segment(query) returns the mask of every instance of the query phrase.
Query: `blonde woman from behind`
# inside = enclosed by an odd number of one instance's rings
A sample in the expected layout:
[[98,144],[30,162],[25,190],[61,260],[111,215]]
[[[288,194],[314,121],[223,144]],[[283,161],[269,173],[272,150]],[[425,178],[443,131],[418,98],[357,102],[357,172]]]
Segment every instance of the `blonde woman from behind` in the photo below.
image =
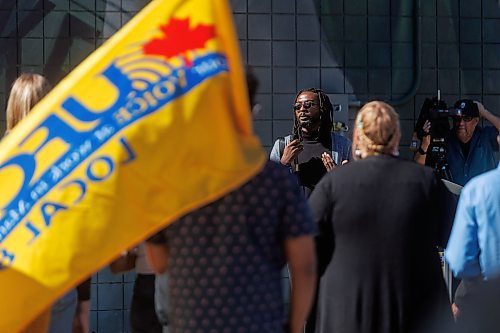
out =
[[309,199],[314,218],[320,229],[319,247],[330,251],[322,257],[328,260],[319,263],[322,274],[319,290],[316,333],[336,332],[351,333],[410,333],[429,333],[446,332],[452,318],[436,247],[439,243],[439,222],[445,205],[440,205],[442,184],[435,179],[432,169],[398,158],[398,148],[401,135],[398,115],[390,105],[377,101],[366,104],[357,115],[353,137],[353,148],[356,160],[323,177],[314,190]]

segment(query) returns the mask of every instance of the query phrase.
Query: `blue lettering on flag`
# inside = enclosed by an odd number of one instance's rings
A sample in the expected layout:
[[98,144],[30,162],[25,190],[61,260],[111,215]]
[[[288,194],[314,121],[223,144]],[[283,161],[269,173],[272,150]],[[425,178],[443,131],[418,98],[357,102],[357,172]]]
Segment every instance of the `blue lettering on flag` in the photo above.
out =
[[[217,53],[209,53],[194,60],[190,68],[175,68],[168,76],[162,75],[157,82],[150,82],[146,88],[139,90],[134,88],[132,80],[113,63],[100,74],[118,89],[119,94],[113,105],[105,110],[91,110],[72,96],[68,97],[62,104],[63,109],[80,121],[88,123],[93,122],[97,123],[94,128],[86,131],[80,131],[73,127],[55,114],[50,115],[21,142],[20,147],[37,132],[43,130],[47,133],[44,141],[30,154],[23,153],[14,156],[0,166],[0,170],[12,166],[18,166],[23,172],[23,181],[19,190],[11,201],[1,209],[4,213],[0,220],[0,243],[4,240],[10,233],[26,216],[35,204],[39,200],[50,191],[89,156],[123,129],[145,116],[154,113],[173,100],[188,93],[192,89],[202,82],[220,73],[229,71],[227,60],[223,54]],[[33,179],[37,167],[36,158],[39,151],[55,138],[64,141],[69,147],[65,153],[47,170],[37,180]],[[46,211],[49,206],[44,205],[43,213],[46,224],[50,224],[50,219],[57,211],[67,207],[51,202],[50,210]],[[92,181],[100,180],[89,168],[87,175]],[[130,160],[137,158],[124,141]],[[113,171],[113,162],[101,158],[109,167],[109,174]],[[82,188],[82,196],[85,192],[85,185],[74,183]],[[8,256],[6,252],[2,255],[12,261],[13,257]]]

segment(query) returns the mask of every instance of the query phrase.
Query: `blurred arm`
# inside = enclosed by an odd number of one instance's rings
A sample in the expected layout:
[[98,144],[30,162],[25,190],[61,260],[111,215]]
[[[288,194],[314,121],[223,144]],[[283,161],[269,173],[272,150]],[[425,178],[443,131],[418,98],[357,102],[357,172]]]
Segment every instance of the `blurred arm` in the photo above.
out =
[[81,283],[76,287],[78,295],[78,301],[73,323],[72,333],[86,333],[90,332],[90,326],[91,290],[91,277]]
[[90,316],[91,300],[86,300],[80,301],[79,299],[73,323],[72,333],[86,333],[90,332]]
[[135,268],[135,262],[137,257],[136,254],[129,251],[127,251],[126,254],[122,255],[116,259],[112,261],[109,265],[111,272],[115,274],[129,271]]
[[293,284],[291,292],[291,300],[289,317],[290,333],[298,333],[302,332],[303,327],[311,308],[314,297],[316,282],[316,262],[313,236],[302,236],[295,238],[289,238],[285,240],[285,251]]
[[163,273],[167,271],[168,267],[169,258],[167,245],[165,244],[146,242],[145,245],[145,249],[147,260],[149,264],[155,273],[159,274]]
[[499,131],[500,133],[500,117],[497,116],[491,113],[490,111],[486,110],[482,103],[475,101],[475,102],[478,106],[480,116],[486,119],[496,127],[497,131]]

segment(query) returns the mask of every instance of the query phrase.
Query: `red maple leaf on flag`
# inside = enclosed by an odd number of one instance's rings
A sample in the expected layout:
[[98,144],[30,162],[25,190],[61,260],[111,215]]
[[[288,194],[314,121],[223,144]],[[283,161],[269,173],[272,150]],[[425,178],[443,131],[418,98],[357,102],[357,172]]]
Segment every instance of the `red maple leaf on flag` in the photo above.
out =
[[181,19],[172,18],[167,24],[160,26],[160,30],[164,33],[161,38],[156,38],[146,43],[143,47],[144,54],[151,55],[158,55],[166,58],[170,58],[178,56],[182,56],[187,67],[191,67],[191,62],[187,56],[187,51],[204,47],[206,42],[214,37],[215,37],[215,27],[212,25],[199,24],[192,28],[189,25],[189,18]]

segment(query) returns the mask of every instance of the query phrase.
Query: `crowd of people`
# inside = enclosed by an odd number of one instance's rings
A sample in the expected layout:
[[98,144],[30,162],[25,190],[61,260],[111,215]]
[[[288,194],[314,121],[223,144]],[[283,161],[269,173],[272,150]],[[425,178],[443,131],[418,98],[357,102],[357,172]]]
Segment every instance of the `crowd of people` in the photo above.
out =
[[[464,185],[454,220],[451,195],[432,169],[424,166],[430,143],[430,121],[424,124],[425,135],[413,161],[398,157],[401,132],[398,114],[392,106],[380,101],[366,103],[356,115],[352,141],[332,131],[333,107],[328,95],[318,88],[300,90],[292,102],[293,121],[292,134],[276,140],[265,167],[245,184],[215,201],[184,216],[134,249],[128,249],[110,265],[113,272],[137,270],[130,318],[132,332],[269,332],[282,333],[379,332],[423,333],[442,332],[499,332],[500,318],[496,314],[500,301],[500,167],[494,156],[500,145],[500,118],[485,109],[481,103],[464,99],[454,105],[463,111],[453,118],[453,128],[447,142],[448,148],[447,163],[457,184]],[[56,302],[52,308],[49,332],[88,332],[89,280]],[[49,85],[42,76],[24,73],[13,85],[7,108],[7,132],[15,126],[48,91]],[[452,299],[447,294],[438,247],[445,248],[445,259],[462,283]],[[290,277],[290,305],[284,308],[282,278],[285,271]],[[250,100],[253,106],[258,82],[248,69],[247,78]],[[494,126],[479,127],[481,116]]]

